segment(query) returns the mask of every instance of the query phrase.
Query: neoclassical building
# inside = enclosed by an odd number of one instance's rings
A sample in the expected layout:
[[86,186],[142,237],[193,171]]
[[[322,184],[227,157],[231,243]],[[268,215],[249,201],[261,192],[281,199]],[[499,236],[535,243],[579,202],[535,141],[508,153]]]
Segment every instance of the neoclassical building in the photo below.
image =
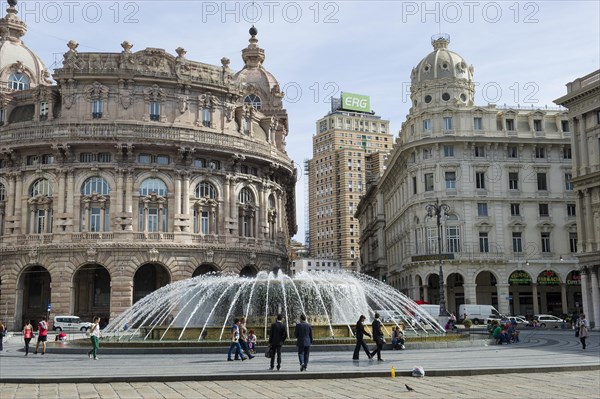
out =
[[188,60],[184,48],[176,48],[176,56],[156,47],[133,51],[133,44],[124,40],[118,53],[79,53],[77,42],[70,40],[61,66],[51,76],[40,60],[22,41],[27,26],[16,16],[15,1],[10,1],[6,16],[0,20],[0,284],[0,317],[13,329],[21,327],[23,320],[58,314],[74,314],[86,319],[98,315],[109,319],[147,294],[171,282],[211,271],[252,275],[262,270],[287,269],[289,240],[296,231],[294,195],[296,171],[284,147],[289,121],[282,104],[283,94],[274,76],[263,67],[266,52],[258,46],[257,29],[251,28],[249,45],[242,50],[243,70],[236,72],[229,68],[230,60],[223,57],[219,66]]
[[438,230],[436,218],[428,217],[426,206],[440,201],[450,208],[442,217],[441,235],[446,304],[449,311],[457,312],[459,304],[493,304],[503,313],[531,315],[542,313],[560,314],[574,312],[581,303],[581,278],[575,254],[578,248],[576,214],[577,197],[573,188],[572,158],[570,125],[566,112],[560,109],[483,106],[474,105],[474,68],[462,57],[449,49],[449,37],[442,35],[432,38],[433,51],[420,61],[411,74],[411,107],[382,177],[368,189],[358,208],[361,230],[361,264],[364,271],[396,287],[414,299],[439,303]]
[[577,207],[577,214],[578,232],[580,239],[577,256],[579,260],[581,271],[582,309],[590,321],[594,324],[596,329],[600,328],[600,178],[600,69],[567,84],[567,94],[554,102],[569,108],[569,120],[573,128],[572,140],[573,152],[573,177],[574,189],[578,194]]

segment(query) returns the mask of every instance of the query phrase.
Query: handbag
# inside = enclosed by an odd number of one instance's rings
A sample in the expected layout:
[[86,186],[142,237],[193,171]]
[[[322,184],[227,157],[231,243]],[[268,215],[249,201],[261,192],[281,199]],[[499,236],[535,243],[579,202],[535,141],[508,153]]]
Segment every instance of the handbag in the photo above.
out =
[[266,351],[265,353],[265,357],[267,358],[271,358],[272,356],[272,348],[273,347],[269,346]]

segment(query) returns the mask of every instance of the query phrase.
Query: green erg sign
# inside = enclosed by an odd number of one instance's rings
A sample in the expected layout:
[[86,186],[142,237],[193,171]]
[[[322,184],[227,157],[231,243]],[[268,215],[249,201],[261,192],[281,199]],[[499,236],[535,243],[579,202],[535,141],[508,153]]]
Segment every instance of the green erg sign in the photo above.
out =
[[370,112],[370,100],[369,96],[362,95],[350,93],[342,93],[342,108],[345,110],[349,110],[363,112]]

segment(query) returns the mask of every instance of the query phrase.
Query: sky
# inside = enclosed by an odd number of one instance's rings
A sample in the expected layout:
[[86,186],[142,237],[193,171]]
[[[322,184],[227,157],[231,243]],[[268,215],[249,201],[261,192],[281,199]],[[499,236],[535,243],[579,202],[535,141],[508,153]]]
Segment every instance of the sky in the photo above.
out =
[[72,39],[79,43],[78,51],[121,52],[121,42],[127,40],[134,44],[133,52],[149,47],[162,48],[174,55],[177,47],[185,48],[188,59],[220,66],[221,57],[231,58],[231,69],[240,70],[243,66],[240,51],[248,45],[248,29],[254,24],[258,30],[259,46],[266,51],[265,68],[274,74],[286,95],[284,105],[289,115],[288,153],[298,168],[299,176],[296,191],[298,233],[295,238],[304,243],[305,221],[305,177],[303,173],[303,161],[312,157],[312,137],[316,132],[316,120],[329,113],[331,96],[338,97],[342,91],[370,95],[372,109],[381,117],[391,121],[391,131],[396,137],[410,107],[409,92],[411,70],[432,50],[431,36],[442,32],[450,35],[449,49],[459,54],[475,69],[476,104],[519,105],[529,107],[556,107],[552,101],[566,94],[565,84],[600,68],[600,1],[450,1],[255,1],[47,1],[18,1],[19,16],[29,26],[24,43],[39,56],[50,70],[60,66],[67,42]]

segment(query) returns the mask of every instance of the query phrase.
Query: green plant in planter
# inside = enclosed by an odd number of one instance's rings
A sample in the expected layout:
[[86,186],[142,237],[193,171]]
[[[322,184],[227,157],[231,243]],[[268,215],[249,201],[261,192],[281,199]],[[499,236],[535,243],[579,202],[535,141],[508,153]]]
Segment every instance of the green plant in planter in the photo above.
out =
[[472,321],[469,319],[465,319],[463,322],[464,326],[466,329],[470,329],[470,328],[472,325]]

